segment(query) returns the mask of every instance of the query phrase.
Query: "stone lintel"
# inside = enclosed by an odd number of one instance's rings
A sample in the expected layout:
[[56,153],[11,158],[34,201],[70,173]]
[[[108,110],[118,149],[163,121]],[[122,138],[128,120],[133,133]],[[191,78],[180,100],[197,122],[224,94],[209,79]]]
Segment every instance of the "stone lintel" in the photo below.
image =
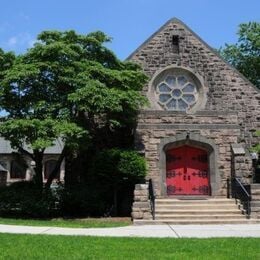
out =
[[160,130],[169,129],[184,130],[188,130],[199,129],[197,130],[204,129],[216,130],[221,129],[240,129],[240,127],[236,124],[170,124],[172,123],[166,124],[144,124],[140,123],[139,125],[138,123],[137,129],[143,129]]
[[[185,112],[183,111],[178,111],[160,110],[142,110],[139,115],[140,116],[152,115],[155,116],[169,116],[182,115],[189,116],[189,114]],[[191,113],[190,115],[200,116],[204,116],[209,117],[207,116],[214,117],[224,116],[231,115],[237,115],[237,112],[231,111],[230,110],[218,111],[201,110],[199,111],[194,112],[196,113]]]

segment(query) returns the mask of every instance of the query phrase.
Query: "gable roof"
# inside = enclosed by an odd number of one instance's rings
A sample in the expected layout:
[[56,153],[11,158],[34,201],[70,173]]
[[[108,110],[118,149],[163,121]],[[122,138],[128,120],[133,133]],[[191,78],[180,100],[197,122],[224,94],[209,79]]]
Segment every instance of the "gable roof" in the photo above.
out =
[[125,59],[127,60],[131,60],[135,54],[136,54],[142,49],[158,34],[165,29],[168,25],[172,23],[181,25],[182,26],[188,31],[199,41],[207,48],[213,53],[220,59],[232,70],[236,73],[244,80],[249,84],[256,90],[260,93],[260,89],[259,89],[242,74],[234,67],[226,61],[223,58],[216,50],[209,45],[202,39],[191,29],[184,23],[180,20],[175,17],[169,20],[163,25],[146,40],[134,51]]
[[[57,139],[54,143],[54,145],[45,149],[44,154],[60,154],[62,151],[64,145],[62,141],[59,139]],[[17,151],[13,149],[12,149],[9,141],[4,139],[5,138],[0,137],[0,155],[3,154],[12,154],[10,153]],[[30,148],[28,151],[31,152]],[[26,146],[25,149],[28,149]]]

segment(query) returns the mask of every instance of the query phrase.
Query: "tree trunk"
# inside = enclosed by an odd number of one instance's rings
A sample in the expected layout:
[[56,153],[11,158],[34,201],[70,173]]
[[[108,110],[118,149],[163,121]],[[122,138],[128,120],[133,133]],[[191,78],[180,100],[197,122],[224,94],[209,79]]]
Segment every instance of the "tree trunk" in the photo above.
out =
[[42,174],[43,168],[43,162],[42,164],[43,158],[43,151],[35,150],[34,151],[35,168],[35,175],[33,179],[36,185],[42,188],[43,184],[43,178]]
[[65,145],[64,147],[61,154],[60,154],[59,158],[55,167],[49,176],[47,181],[45,185],[46,188],[49,189],[52,183],[52,182],[54,179],[58,174],[59,173],[61,164],[65,157],[67,153],[67,149]]
[[117,185],[114,185],[113,194],[114,192],[113,196],[114,204],[114,215],[117,216],[118,214],[118,198],[117,194],[118,196],[117,192],[118,193],[117,189]]
[[74,154],[67,154],[66,156],[65,173],[65,188],[69,188],[74,186],[75,185],[79,183],[79,180],[78,169],[77,165],[76,165],[78,161],[76,159],[73,155]]

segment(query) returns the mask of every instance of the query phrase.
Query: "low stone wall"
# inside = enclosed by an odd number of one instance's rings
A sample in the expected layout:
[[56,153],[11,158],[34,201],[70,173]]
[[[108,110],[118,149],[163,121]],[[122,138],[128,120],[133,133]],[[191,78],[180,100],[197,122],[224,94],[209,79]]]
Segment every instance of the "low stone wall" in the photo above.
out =
[[148,191],[148,184],[137,184],[135,185],[134,196],[134,202],[132,208],[132,219],[152,219],[151,209]]

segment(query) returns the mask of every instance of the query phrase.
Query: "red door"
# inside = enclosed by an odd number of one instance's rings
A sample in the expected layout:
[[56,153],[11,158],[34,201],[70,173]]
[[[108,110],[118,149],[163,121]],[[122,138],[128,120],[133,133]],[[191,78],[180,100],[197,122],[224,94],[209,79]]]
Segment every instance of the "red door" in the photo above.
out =
[[209,185],[208,162],[208,157],[207,152],[201,149],[184,145],[184,146],[176,148],[171,149],[166,152],[166,173],[167,195],[209,195],[210,193]]

